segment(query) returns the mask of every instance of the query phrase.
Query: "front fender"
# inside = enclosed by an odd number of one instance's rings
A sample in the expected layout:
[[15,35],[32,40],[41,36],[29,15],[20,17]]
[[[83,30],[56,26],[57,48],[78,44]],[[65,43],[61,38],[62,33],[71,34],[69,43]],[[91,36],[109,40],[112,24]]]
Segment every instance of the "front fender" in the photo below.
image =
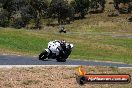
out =
[[49,49],[45,49],[45,51],[48,51],[46,52],[50,53],[50,50]]
[[72,44],[70,44],[71,48],[73,48],[75,46]]

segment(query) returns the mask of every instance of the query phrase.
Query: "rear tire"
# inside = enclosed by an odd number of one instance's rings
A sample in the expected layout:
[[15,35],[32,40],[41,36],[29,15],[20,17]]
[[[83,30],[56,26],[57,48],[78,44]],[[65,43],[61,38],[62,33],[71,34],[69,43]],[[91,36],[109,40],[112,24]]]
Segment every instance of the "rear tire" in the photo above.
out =
[[57,60],[56,58],[57,62],[66,62],[66,59],[62,58],[57,58]]
[[47,51],[43,51],[39,56],[39,60],[43,60],[47,58],[48,54],[48,52]]

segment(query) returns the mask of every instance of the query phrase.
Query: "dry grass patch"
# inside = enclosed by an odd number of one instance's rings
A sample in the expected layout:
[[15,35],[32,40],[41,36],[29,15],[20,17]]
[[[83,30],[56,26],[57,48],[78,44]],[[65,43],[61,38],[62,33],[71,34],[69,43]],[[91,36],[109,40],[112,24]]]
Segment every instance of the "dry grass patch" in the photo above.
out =
[[[37,68],[20,68],[4,69],[6,68],[0,69],[0,87],[3,88],[53,88],[51,87],[58,88],[131,88],[132,84],[131,83],[129,84],[108,84],[110,85],[106,84],[87,84],[83,86],[78,85],[76,82],[76,78],[77,68],[71,67],[56,67],[50,68],[52,67],[46,68],[39,68],[35,67]],[[88,73],[99,74],[106,73],[104,74],[116,73],[114,74],[121,73],[126,73],[132,75],[132,69],[118,69],[114,67],[89,67],[87,66],[83,68],[86,68]]]

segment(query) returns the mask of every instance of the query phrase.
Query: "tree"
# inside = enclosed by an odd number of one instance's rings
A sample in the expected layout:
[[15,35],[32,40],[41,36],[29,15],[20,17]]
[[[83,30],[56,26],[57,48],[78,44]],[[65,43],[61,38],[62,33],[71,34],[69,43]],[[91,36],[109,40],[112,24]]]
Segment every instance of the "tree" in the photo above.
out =
[[41,24],[40,20],[41,20],[43,16],[44,18],[47,13],[48,3],[48,1],[46,0],[31,0],[30,3],[32,7],[36,12],[35,21],[35,28],[41,29],[39,28],[41,28]]
[[3,9],[1,9],[0,14],[0,27],[7,27],[9,25],[8,14],[9,14],[8,11],[7,11]]
[[35,21],[35,26],[36,28],[40,28],[40,21],[43,15],[44,17],[46,11],[47,12],[46,8],[47,9],[48,8],[47,1],[48,0],[1,0],[0,2],[0,6],[2,6],[2,8],[8,12],[8,15],[5,15],[8,17],[6,17],[10,23],[10,25],[11,25],[16,28],[19,28],[24,27],[29,23],[31,19],[34,19]]
[[73,14],[74,10],[68,3],[68,1],[60,0],[52,0],[49,7],[48,12],[49,16],[53,18],[58,18],[58,23],[61,24],[65,23],[67,19],[68,19],[70,22],[72,18],[74,13]]
[[75,1],[71,1],[71,3],[70,3],[75,10],[76,15],[77,14],[80,14],[79,17],[84,18],[87,13],[89,9],[89,0],[73,0]]

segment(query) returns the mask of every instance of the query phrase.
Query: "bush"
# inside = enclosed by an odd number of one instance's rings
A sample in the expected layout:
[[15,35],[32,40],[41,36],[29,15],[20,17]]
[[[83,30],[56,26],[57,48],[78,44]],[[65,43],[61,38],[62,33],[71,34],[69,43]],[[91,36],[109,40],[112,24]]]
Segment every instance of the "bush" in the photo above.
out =
[[26,26],[26,25],[22,19],[20,18],[18,18],[13,22],[12,27],[19,29]]

